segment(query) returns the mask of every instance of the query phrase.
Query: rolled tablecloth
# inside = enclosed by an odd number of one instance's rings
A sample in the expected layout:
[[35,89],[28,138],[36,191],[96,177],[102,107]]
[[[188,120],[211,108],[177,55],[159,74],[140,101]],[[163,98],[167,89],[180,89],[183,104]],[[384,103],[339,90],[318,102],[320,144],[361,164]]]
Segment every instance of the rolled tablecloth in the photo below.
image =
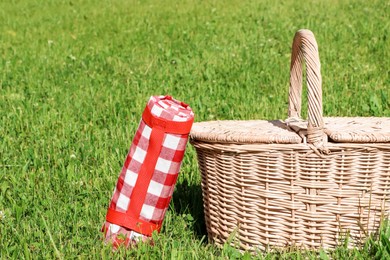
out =
[[142,115],[142,119],[134,138],[119,177],[107,212],[106,219],[102,229],[105,235],[105,240],[112,243],[115,249],[120,245],[128,246],[140,240],[147,241],[154,231],[159,232],[175,186],[188,139],[189,134],[194,118],[194,113],[188,105],[169,96],[151,96]]

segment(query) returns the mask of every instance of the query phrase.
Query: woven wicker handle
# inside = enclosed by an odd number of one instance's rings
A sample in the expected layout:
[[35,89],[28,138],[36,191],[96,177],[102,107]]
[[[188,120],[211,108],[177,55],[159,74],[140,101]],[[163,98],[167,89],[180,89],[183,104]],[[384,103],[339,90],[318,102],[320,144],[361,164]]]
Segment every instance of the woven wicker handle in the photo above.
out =
[[289,110],[289,118],[296,118],[300,119],[302,92],[302,58],[304,58],[306,65],[306,72],[308,91],[308,116],[307,135],[308,143],[313,145],[323,153],[327,153],[326,145],[327,137],[323,130],[324,124],[322,110],[322,82],[320,70],[320,63],[317,43],[313,34],[310,30],[303,29],[298,31],[295,35],[293,42],[290,70]]

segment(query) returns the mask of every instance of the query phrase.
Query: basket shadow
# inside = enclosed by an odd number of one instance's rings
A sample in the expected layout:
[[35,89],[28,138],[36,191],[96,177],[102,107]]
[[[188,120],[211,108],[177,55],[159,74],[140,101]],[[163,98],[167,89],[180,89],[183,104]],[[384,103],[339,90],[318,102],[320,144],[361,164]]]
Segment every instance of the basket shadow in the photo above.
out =
[[197,239],[201,239],[206,236],[207,238],[207,233],[206,229],[204,211],[201,186],[200,184],[190,184],[186,179],[181,182],[176,184],[176,188],[174,192],[172,197],[172,201],[174,209],[177,214],[190,214],[194,219],[191,226]]

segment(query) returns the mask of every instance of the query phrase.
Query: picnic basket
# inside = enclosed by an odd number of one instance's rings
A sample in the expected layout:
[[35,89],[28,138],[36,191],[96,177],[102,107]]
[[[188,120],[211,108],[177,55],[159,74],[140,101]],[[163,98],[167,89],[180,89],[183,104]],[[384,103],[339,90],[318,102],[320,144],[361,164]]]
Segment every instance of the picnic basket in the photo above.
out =
[[[315,249],[322,248],[330,249],[336,247],[343,238],[349,237],[349,248],[358,245],[371,233],[377,231],[381,223],[387,216],[390,210],[390,118],[360,117],[336,117],[324,118],[322,112],[322,84],[317,43],[312,32],[308,30],[298,30],[293,40],[291,61],[288,118],[284,120],[254,120],[244,121],[234,120],[199,122],[193,125],[190,135],[191,144],[195,147],[202,179],[201,183],[207,232],[210,241],[220,245],[228,242],[244,250],[252,251],[293,246]],[[302,64],[305,60],[308,98],[308,121],[301,120]]]

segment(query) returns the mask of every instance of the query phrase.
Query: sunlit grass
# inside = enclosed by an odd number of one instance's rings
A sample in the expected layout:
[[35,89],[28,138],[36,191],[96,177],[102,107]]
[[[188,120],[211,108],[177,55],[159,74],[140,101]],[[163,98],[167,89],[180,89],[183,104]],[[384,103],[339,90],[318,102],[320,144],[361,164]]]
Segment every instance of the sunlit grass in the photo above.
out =
[[[131,1],[30,1],[1,1],[0,7],[0,258],[112,258],[118,255],[138,258],[205,259],[220,258],[224,259],[249,258],[228,245],[220,250],[207,242],[203,216],[199,175],[195,153],[190,145],[187,150],[178,184],[161,233],[155,237],[155,246],[143,245],[134,250],[115,253],[102,243],[100,230],[113,189],[146,102],[150,95],[168,94],[191,105],[198,121],[214,119],[283,119],[287,117],[288,75],[291,43],[294,33],[301,28],[310,28],[315,34],[319,45],[322,64],[324,103],[324,114],[331,116],[390,116],[390,67],[389,20],[390,6],[387,1],[311,1],[304,4],[299,1]],[[259,259],[296,258],[367,258],[390,249],[384,241],[389,237],[387,230],[378,240],[374,238],[364,248],[351,250],[342,247],[332,252],[289,251],[258,255]]]

